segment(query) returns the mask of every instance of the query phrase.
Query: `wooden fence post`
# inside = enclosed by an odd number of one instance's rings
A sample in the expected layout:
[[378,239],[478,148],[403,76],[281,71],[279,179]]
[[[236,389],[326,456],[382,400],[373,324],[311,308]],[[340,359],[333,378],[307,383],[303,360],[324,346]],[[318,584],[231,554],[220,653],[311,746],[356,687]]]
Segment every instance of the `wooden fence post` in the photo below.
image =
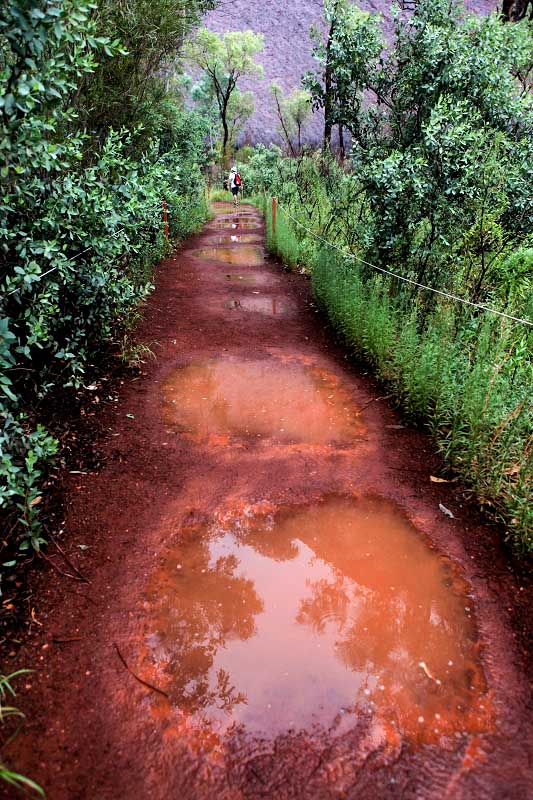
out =
[[164,233],[165,240],[168,240],[169,236],[168,213],[168,207],[167,202],[164,198],[162,202],[163,210]]
[[275,238],[276,233],[276,229],[277,209],[277,199],[276,197],[272,197],[272,234]]

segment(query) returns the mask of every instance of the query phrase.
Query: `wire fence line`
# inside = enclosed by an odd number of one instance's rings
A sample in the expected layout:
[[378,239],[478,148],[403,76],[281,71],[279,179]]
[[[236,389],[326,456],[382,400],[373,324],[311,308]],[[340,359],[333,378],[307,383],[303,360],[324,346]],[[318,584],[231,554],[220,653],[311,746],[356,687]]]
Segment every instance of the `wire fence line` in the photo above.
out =
[[533,323],[529,320],[517,317],[477,303],[445,291],[436,289],[371,263],[352,253],[348,252],[342,248],[317,234],[302,223],[287,211],[285,207],[278,203],[278,207],[284,215],[309,234],[329,247],[338,251],[345,257],[355,260],[379,272],[401,281],[405,282],[424,290],[429,291],[463,304],[510,320],[533,328]]

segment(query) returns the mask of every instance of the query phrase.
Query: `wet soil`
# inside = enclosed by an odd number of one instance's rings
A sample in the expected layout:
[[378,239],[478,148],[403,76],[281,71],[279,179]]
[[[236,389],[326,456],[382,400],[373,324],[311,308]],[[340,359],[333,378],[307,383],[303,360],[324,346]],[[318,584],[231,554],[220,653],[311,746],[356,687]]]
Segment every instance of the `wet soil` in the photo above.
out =
[[[18,699],[29,723],[2,756],[45,786],[50,798],[229,800],[326,800],[378,798],[528,798],[533,788],[528,643],[515,621],[531,593],[509,570],[498,543],[501,531],[481,522],[456,485],[429,481],[442,470],[424,435],[407,427],[385,403],[372,381],[352,368],[325,329],[303,277],[285,274],[272,261],[245,257],[248,242],[223,243],[205,259],[197,253],[213,246],[220,227],[235,224],[227,207],[219,205],[216,218],[178,254],[162,263],[139,335],[158,355],[98,419],[103,468],[64,476],[65,511],[63,547],[91,583],[76,582],[45,570],[32,576],[35,626],[10,666],[37,669]],[[250,207],[234,215],[263,231],[262,221]],[[454,520],[443,515],[438,503],[454,511]],[[283,314],[265,311],[279,301]]]

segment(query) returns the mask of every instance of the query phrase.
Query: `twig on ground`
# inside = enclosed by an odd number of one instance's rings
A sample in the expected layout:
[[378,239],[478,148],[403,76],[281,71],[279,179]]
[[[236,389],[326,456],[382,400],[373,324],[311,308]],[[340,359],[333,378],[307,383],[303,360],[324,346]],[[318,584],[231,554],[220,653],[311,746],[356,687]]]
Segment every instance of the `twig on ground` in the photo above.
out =
[[66,562],[73,570],[79,577],[80,579],[89,584],[91,583],[90,579],[83,575],[79,569],[75,566],[71,560],[66,554],[55,538],[51,534],[50,537],[51,540],[63,557]]
[[115,648],[118,656],[121,662],[127,671],[141,684],[147,688],[167,698],[169,697],[168,693],[161,689],[152,685],[144,680],[134,673],[128,665],[117,644],[113,643]]
[[355,416],[358,416],[371,404],[378,401],[383,400],[391,399],[394,395],[390,394],[388,394],[390,395],[373,398],[362,406]]
[[80,598],[86,600],[90,603],[91,603],[95,606],[98,607],[98,603],[91,597],[87,595],[83,594],[81,594],[73,590],[71,590],[66,587],[64,587],[66,591],[70,593],[75,595]]
[[81,579],[75,575],[73,575],[64,571],[59,567],[55,563],[52,559],[41,551],[40,555],[61,575],[72,579],[77,581],[81,581]]
[[52,641],[57,644],[63,644],[75,642],[82,641],[82,637],[59,638],[54,637],[53,637]]

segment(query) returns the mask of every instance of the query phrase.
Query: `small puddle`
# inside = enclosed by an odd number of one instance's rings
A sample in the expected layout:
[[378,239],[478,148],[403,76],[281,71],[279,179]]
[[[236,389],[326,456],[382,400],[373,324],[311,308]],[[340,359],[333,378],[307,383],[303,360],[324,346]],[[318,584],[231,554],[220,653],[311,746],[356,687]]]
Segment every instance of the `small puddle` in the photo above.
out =
[[261,266],[264,262],[264,252],[262,246],[245,245],[241,245],[237,247],[209,247],[190,252],[197,258],[221,262],[234,265]]
[[209,238],[209,244],[218,245],[229,245],[243,243],[241,244],[257,242],[258,238],[256,234],[239,234],[230,234],[217,236]]
[[247,311],[265,314],[275,316],[288,314],[291,309],[290,303],[282,298],[267,296],[262,296],[250,297],[248,296],[228,301],[224,306],[231,309]]
[[260,220],[253,221],[254,218],[250,217],[248,220],[238,221],[227,220],[225,221],[219,221],[212,224],[212,227],[218,230],[260,230]]
[[145,642],[141,666],[143,676],[170,695],[162,703],[169,715],[184,714],[191,724],[221,734],[236,725],[257,736],[274,737],[287,731],[317,728],[344,733],[363,719],[386,730],[388,740],[396,744],[400,736],[414,743],[446,744],[446,738],[488,731],[491,724],[490,700],[478,654],[478,639],[466,582],[460,578],[452,562],[438,555],[393,504],[383,500],[332,497],[310,507],[287,508],[265,514],[266,503],[229,517],[221,524],[182,530],[180,545],[168,553],[147,587]]
[[267,437],[283,442],[300,442],[317,445],[332,444],[350,444],[365,430],[357,415],[358,410],[349,392],[333,374],[320,369],[307,367],[296,361],[285,363],[274,358],[252,361],[241,359],[220,358],[194,364],[173,371],[162,385],[163,400],[163,414],[167,422],[202,439],[229,435]]

